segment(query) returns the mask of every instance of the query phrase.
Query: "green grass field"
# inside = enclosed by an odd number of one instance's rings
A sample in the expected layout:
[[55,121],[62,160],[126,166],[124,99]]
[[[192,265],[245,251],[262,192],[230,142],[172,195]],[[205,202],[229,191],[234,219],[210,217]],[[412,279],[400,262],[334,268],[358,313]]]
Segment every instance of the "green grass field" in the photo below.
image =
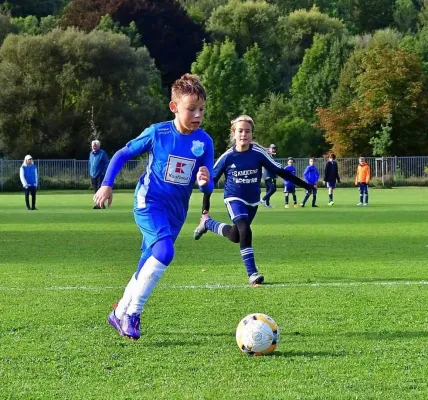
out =
[[[139,259],[141,236],[133,221],[131,192],[116,193],[112,209],[93,211],[90,192],[38,192],[38,211],[26,211],[22,194],[0,194],[0,399],[381,399],[426,399],[428,391],[428,187],[370,191],[370,207],[358,208],[358,189],[340,189],[335,192],[335,205],[328,208],[326,189],[319,191],[319,209],[283,209],[283,193],[279,192],[271,199],[275,209],[260,208],[252,228],[257,265],[268,283],[257,288],[249,288],[237,245],[210,233],[197,242],[191,236],[198,219],[202,194],[193,194],[188,219],[176,243],[176,257],[150,299],[142,318],[142,338],[138,343],[118,336],[105,320],[112,305],[119,298]],[[277,321],[281,329],[281,342],[273,356],[250,357],[241,353],[235,342],[235,328],[242,317],[253,312],[267,313]],[[221,194],[214,195],[211,216],[228,222]]]

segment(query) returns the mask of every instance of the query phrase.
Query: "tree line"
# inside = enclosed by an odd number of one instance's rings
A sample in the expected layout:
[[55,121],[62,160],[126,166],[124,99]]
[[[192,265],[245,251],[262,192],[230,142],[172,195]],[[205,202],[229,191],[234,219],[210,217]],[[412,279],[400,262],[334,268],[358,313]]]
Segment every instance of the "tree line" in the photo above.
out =
[[168,109],[168,89],[173,81],[188,71],[199,74],[207,90],[208,98],[204,128],[213,136],[218,154],[227,147],[230,119],[243,112],[252,115],[256,123],[256,140],[262,144],[277,143],[279,155],[296,157],[319,156],[333,149],[339,156],[372,155],[422,155],[428,152],[428,0],[265,0],[16,0],[0,1],[0,157],[21,158],[23,151],[47,158],[86,158],[90,141],[96,137],[102,141],[104,149],[111,153],[152,123],[172,117]]

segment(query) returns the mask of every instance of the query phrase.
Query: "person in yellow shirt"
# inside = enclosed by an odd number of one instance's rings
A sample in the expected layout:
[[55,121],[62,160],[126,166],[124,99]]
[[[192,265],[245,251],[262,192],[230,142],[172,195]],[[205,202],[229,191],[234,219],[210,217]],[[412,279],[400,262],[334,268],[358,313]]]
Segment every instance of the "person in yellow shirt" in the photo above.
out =
[[360,198],[359,202],[356,206],[368,206],[368,185],[370,181],[371,174],[370,173],[370,167],[367,163],[364,157],[361,156],[359,159],[359,164],[357,168],[356,179],[354,184],[359,186]]

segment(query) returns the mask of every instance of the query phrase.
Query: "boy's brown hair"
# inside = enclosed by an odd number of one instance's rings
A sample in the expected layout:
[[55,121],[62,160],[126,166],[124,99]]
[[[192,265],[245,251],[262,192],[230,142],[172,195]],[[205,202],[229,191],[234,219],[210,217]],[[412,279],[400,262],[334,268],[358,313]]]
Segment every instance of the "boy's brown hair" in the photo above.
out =
[[174,82],[171,89],[171,100],[176,101],[180,100],[183,96],[190,95],[195,95],[199,98],[201,98],[206,102],[206,93],[204,88],[198,76],[193,74],[185,74]]
[[331,157],[333,161],[334,160],[336,159],[336,155],[333,153],[332,152],[329,156],[330,159]]

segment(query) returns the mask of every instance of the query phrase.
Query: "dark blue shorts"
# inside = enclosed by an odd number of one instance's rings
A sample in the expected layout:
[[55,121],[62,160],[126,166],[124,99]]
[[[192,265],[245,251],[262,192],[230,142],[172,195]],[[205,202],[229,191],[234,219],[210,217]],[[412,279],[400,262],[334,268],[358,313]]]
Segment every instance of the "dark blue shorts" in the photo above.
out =
[[258,205],[253,206],[245,204],[242,200],[237,200],[225,199],[224,201],[231,220],[234,224],[238,220],[243,219],[247,219],[250,225],[257,212]]
[[295,194],[296,190],[296,186],[293,184],[288,184],[286,185],[285,185],[284,189],[284,193],[286,193]]
[[327,182],[327,186],[328,188],[332,188],[332,189],[336,188],[336,182]]

